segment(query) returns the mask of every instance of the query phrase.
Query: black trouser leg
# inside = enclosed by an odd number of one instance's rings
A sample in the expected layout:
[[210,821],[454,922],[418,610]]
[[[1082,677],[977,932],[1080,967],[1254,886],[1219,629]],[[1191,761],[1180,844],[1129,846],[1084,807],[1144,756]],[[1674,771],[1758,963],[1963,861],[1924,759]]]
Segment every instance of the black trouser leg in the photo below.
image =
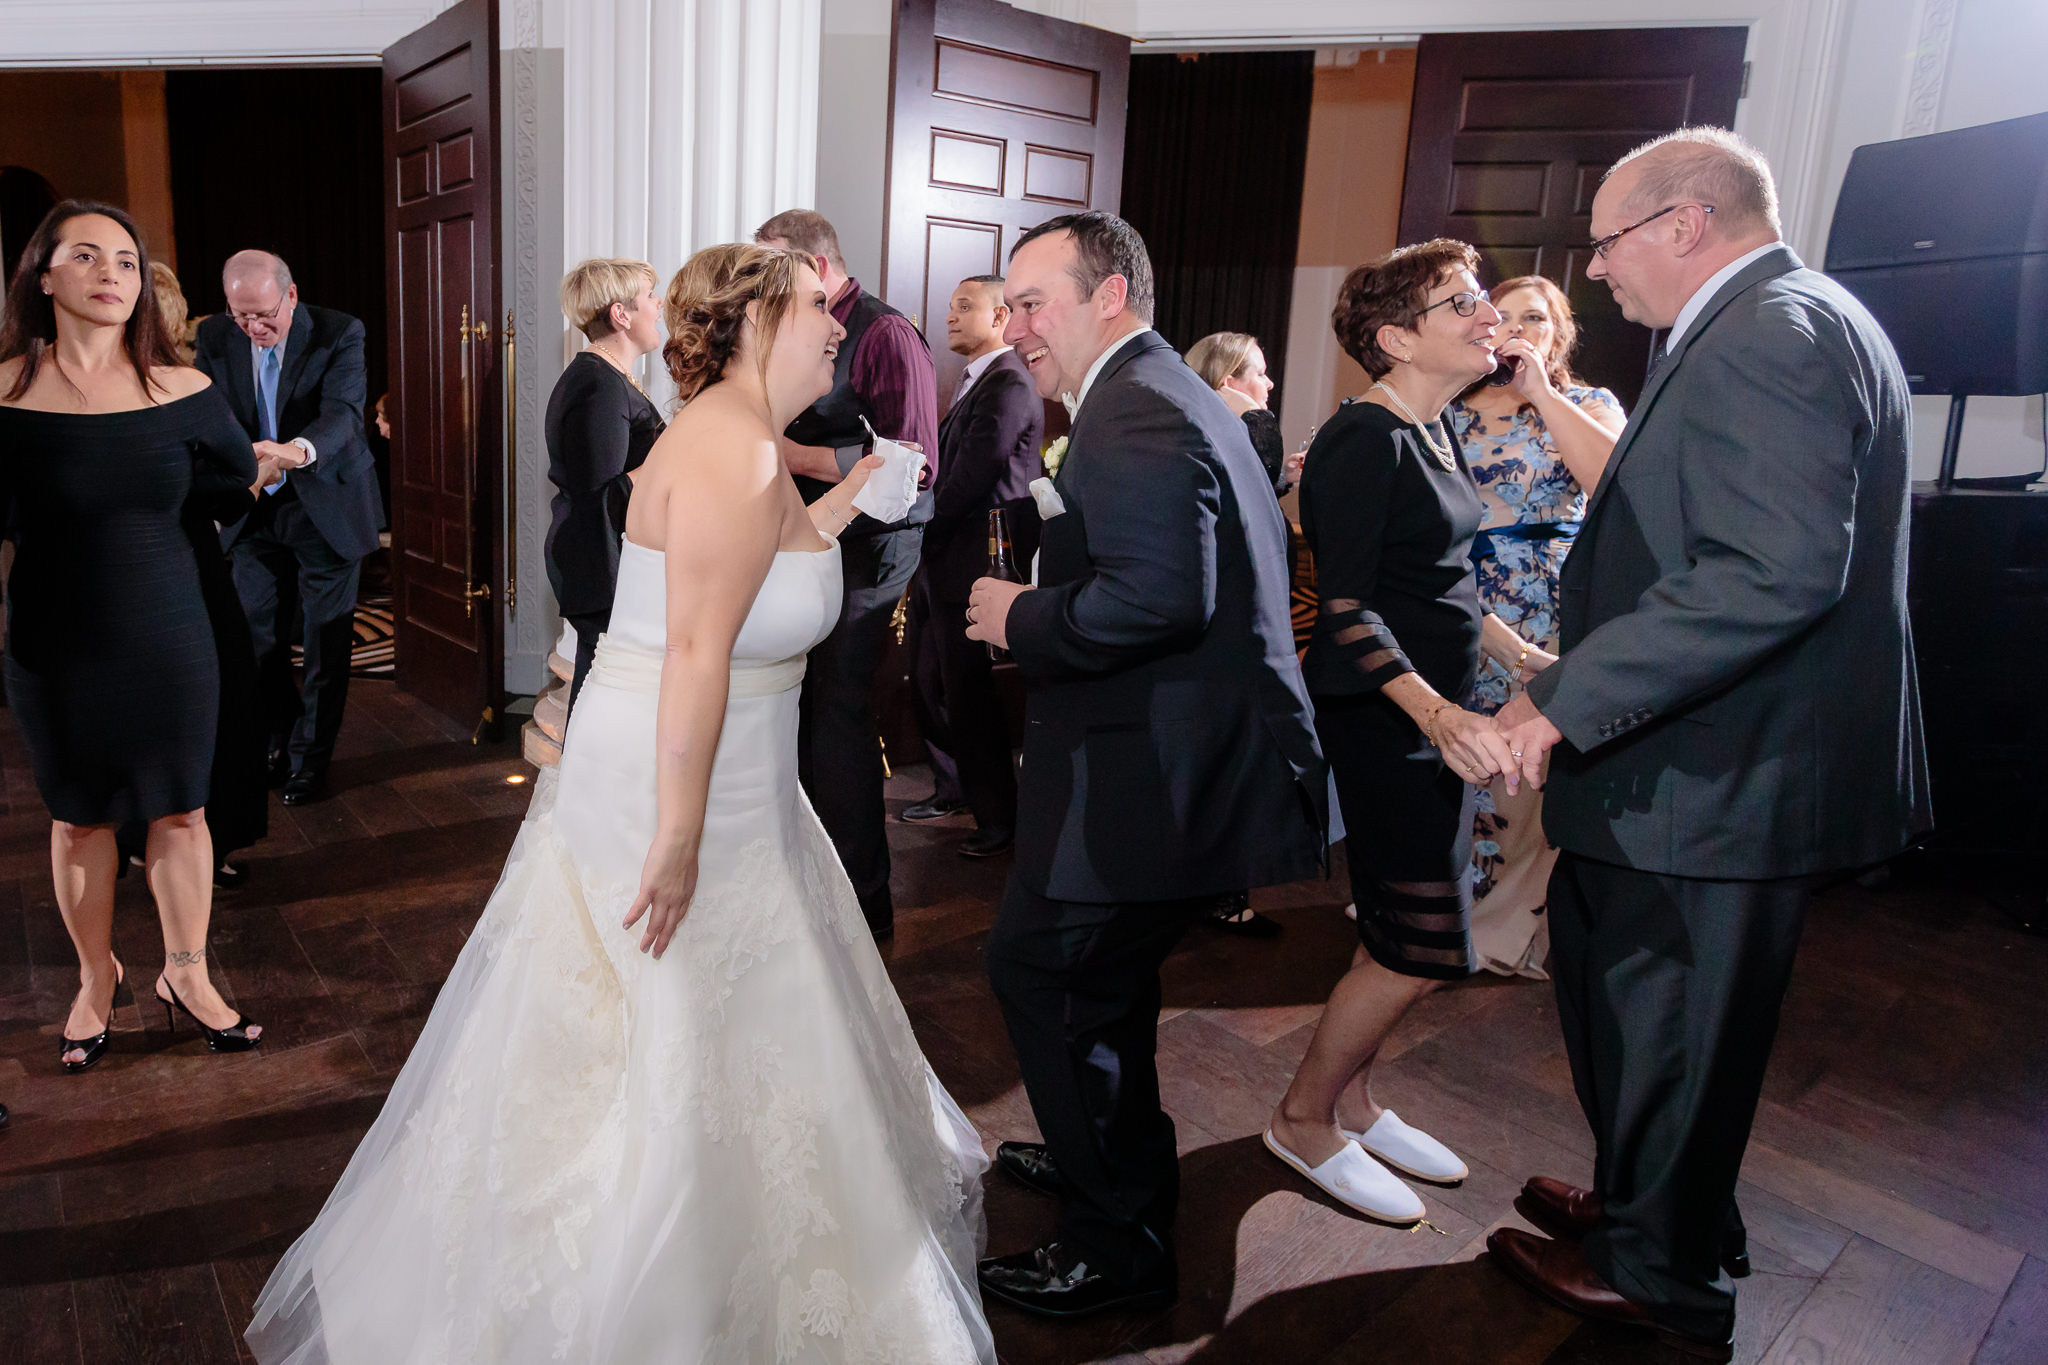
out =
[[938,603],[934,609],[935,631],[941,647],[940,662],[954,759],[960,773],[960,787],[980,829],[1010,829],[1015,827],[1017,795],[1008,720],[993,681],[993,666],[985,644],[966,639],[965,603]]
[[1733,1195],[1813,884],[1810,879],[1736,882],[1667,877],[1596,862],[1563,854],[1551,885],[1553,973],[1574,1081],[1597,1143],[1596,1183],[1609,1220],[1584,1241],[1588,1263],[1620,1292],[1649,1308],[1670,1327],[1700,1335],[1718,1335],[1732,1324],[1734,1290],[1719,1261],[1738,1217]]
[[259,499],[248,529],[232,548],[232,574],[248,623],[256,667],[258,708],[269,751],[286,751],[303,704],[292,674],[290,645],[298,613],[299,584],[297,562],[290,549],[274,532],[274,509],[267,499]]
[[850,878],[871,927],[880,932],[893,926],[879,728],[870,697],[895,606],[916,569],[922,540],[922,526],[842,541],[843,603],[839,625],[810,653],[801,699],[799,750],[799,777]]
[[570,615],[566,617],[575,631],[577,642],[568,708],[572,711],[576,699],[593,663],[599,637],[608,629],[610,612]]
[[1171,1258],[1170,1235],[1179,1196],[1174,1125],[1160,1107],[1156,1055],[1161,965],[1183,934],[1207,908],[1208,900],[1117,905],[1058,902],[1032,894],[1012,877],[986,946],[990,975],[1048,1151],[1072,1191],[1061,1202],[1057,1237],[1116,1281],[1135,1282]]
[[354,639],[354,617],[360,577],[360,561],[336,554],[307,518],[293,528],[292,544],[298,560],[299,594],[303,611],[304,704],[292,737],[291,752],[294,771],[320,773],[327,769],[342,724],[349,685]]
[[950,700],[944,691],[941,655],[944,645],[929,588],[923,577],[913,581],[907,615],[913,663],[912,675],[914,710],[933,773],[935,800],[952,805],[964,804],[961,777],[951,750],[953,745]]

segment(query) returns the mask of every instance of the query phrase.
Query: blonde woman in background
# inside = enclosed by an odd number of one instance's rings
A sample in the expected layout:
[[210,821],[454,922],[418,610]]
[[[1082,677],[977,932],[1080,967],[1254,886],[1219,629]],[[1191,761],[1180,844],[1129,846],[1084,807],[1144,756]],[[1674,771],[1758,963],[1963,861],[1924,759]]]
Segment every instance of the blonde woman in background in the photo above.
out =
[[1284,495],[1297,484],[1302,467],[1303,453],[1285,454],[1277,414],[1270,409],[1270,398],[1275,386],[1269,375],[1263,350],[1253,335],[1237,332],[1216,332],[1199,340],[1187,353],[1186,362],[1246,422],[1255,450],[1273,483],[1276,495]]
[[[1302,469],[1302,453],[1289,456],[1284,453],[1278,418],[1268,405],[1275,386],[1268,373],[1263,351],[1254,335],[1238,332],[1217,332],[1200,339],[1186,354],[1185,361],[1245,423],[1254,449],[1278,496],[1291,491]],[[1245,937],[1272,938],[1283,932],[1279,922],[1251,909],[1248,891],[1223,897],[1211,921],[1219,928]],[[1294,527],[1288,524],[1290,572],[1296,549]]]
[[555,487],[545,548],[548,575],[561,613],[576,630],[576,649],[570,699],[572,709],[592,664],[599,637],[607,627],[614,593],[631,472],[639,467],[666,426],[655,406],[633,377],[634,365],[662,347],[664,335],[654,269],[648,262],[621,257],[581,261],[561,282],[560,297],[564,314],[587,343],[565,368],[550,397],[544,425],[551,481]]
[[[1585,510],[1586,492],[1595,486],[1625,421],[1621,405],[1609,390],[1584,385],[1568,366],[1577,335],[1569,304],[1558,285],[1539,275],[1507,279],[1491,293],[1503,320],[1497,332],[1502,368],[1461,395],[1446,412],[1477,486],[1484,515],[1471,554],[1486,624],[1481,639],[1483,661],[1470,706],[1491,716],[1537,671],[1553,659],[1558,645],[1557,583]],[[1548,949],[1547,886],[1556,855],[1541,830],[1541,793],[1528,785],[1511,794],[1498,779],[1478,794],[1473,846],[1475,876],[1471,934],[1482,965],[1491,972],[1543,978]]]
[[162,261],[151,261],[151,280],[163,319],[166,336],[183,364],[193,365],[196,354],[194,336],[198,320],[189,318],[189,307],[175,272]]

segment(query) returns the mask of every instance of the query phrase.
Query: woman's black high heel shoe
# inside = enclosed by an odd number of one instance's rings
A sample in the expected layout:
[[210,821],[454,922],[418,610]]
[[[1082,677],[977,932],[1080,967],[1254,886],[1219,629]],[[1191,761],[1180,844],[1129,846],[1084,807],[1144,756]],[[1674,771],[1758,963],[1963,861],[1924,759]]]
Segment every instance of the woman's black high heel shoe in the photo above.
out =
[[[60,1063],[65,1073],[76,1074],[88,1070],[104,1056],[109,1046],[114,1008],[125,976],[125,970],[117,960],[116,992],[110,999],[105,1026],[99,1034],[90,1039],[76,1040],[60,1035]],[[78,1061],[67,1060],[68,1054],[78,1050],[85,1055]]]
[[225,1029],[214,1029],[197,1018],[179,999],[168,981],[160,978],[158,984],[161,990],[169,992],[169,1000],[160,994],[156,997],[166,1010],[167,1028],[175,1032],[174,1008],[185,1013],[203,1032],[210,1050],[217,1053],[235,1053],[248,1051],[260,1046],[260,1037],[249,1037],[248,1030],[251,1026],[260,1027],[238,1013],[236,1022]]

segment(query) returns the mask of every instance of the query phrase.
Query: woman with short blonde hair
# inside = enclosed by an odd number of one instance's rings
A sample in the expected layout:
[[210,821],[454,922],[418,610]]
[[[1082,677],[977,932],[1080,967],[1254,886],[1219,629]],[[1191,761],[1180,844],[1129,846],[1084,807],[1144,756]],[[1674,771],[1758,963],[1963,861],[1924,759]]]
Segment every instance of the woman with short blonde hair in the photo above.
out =
[[1292,490],[1301,470],[1300,453],[1289,457],[1284,448],[1277,415],[1271,410],[1270,401],[1275,385],[1269,374],[1265,355],[1257,338],[1250,333],[1215,332],[1196,342],[1185,355],[1186,362],[1246,424],[1253,446],[1278,496]]
[[560,288],[561,307],[571,324],[593,343],[631,325],[614,310],[621,309],[629,316],[634,310],[634,301],[657,284],[657,274],[651,263],[632,258],[590,258],[576,264],[563,279]]
[[633,366],[663,345],[663,324],[653,265],[632,258],[594,258],[579,263],[564,278],[559,289],[563,313],[589,344],[566,366],[549,400],[545,421],[550,480],[555,486],[544,558],[560,611],[575,630],[576,642],[570,701],[572,708],[593,660],[597,639],[608,625],[619,558],[619,542],[631,483],[626,476],[643,462],[666,423],[633,376]]

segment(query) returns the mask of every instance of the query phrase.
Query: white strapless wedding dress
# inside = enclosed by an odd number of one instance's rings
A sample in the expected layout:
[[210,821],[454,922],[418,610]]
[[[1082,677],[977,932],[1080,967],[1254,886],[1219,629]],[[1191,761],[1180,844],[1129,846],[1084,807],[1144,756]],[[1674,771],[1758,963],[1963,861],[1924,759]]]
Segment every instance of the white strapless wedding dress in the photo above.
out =
[[839,550],[778,553],[734,647],[730,699],[713,769],[695,900],[662,960],[638,952],[641,928],[622,928],[655,828],[655,708],[665,631],[663,556],[626,542],[611,625],[573,714],[560,767],[543,774],[500,881],[383,1109],[312,1228],[289,1250],[260,1297],[247,1338],[263,1365],[651,1365],[672,1362],[992,1363],[996,1357],[974,1278],[982,1237],[980,1140],[925,1062],[835,852],[796,779],[797,706],[804,654],[832,629],[840,601]]

